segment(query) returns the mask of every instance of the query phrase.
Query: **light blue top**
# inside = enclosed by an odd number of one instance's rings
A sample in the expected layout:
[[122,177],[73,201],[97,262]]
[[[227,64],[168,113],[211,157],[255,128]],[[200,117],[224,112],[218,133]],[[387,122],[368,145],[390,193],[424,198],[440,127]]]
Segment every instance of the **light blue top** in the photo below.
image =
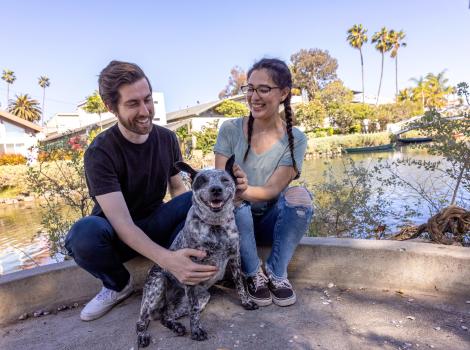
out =
[[[223,123],[219,131],[216,144],[214,148],[214,152],[228,157],[235,153],[235,161],[243,170],[247,175],[249,185],[254,186],[264,186],[278,166],[293,166],[292,160],[290,152],[287,133],[276,143],[268,150],[260,154],[256,154],[251,148],[248,154],[246,161],[242,161],[248,145],[247,140],[243,132],[243,118],[229,119]],[[299,173],[301,172],[304,155],[307,147],[307,136],[302,132],[293,126],[292,131],[294,138],[294,156]]]

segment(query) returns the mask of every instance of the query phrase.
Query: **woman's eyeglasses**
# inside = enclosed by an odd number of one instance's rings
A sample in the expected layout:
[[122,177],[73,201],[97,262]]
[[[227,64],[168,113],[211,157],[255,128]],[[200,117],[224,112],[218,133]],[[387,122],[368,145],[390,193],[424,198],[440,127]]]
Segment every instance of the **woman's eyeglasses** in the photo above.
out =
[[279,87],[275,86],[261,85],[256,88],[250,85],[245,85],[241,87],[241,90],[244,94],[251,95],[256,91],[257,92],[259,96],[263,96],[268,95],[271,91],[273,89],[279,89]]

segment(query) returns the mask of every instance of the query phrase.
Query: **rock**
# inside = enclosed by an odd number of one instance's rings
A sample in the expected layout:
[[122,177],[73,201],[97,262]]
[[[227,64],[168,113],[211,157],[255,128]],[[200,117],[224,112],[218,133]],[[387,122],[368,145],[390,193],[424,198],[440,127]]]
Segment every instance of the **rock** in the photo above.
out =
[[331,287],[332,289],[335,285],[331,282],[326,286],[331,289]]
[[28,318],[29,317],[28,313],[23,313],[25,314],[20,315],[18,319],[19,320],[24,320]]

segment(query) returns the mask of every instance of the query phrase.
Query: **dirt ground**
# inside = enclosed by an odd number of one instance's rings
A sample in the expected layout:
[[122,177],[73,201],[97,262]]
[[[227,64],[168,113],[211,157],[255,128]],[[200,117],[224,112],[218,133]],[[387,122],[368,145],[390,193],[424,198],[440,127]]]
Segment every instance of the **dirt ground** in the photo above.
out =
[[[335,286],[296,285],[298,300],[295,305],[283,308],[273,305],[253,311],[247,311],[242,308],[234,290],[219,286],[212,289],[213,298],[202,315],[203,324],[209,335],[209,340],[202,342],[192,341],[189,336],[178,337],[156,321],[151,323],[149,329],[153,339],[148,349],[211,349],[215,350],[240,349],[426,349],[470,350],[470,296],[465,300],[444,300],[428,295],[406,295],[398,291],[376,291],[361,289],[341,289]],[[31,350],[78,349],[90,350],[101,349],[137,349],[135,327],[140,305],[141,293],[134,293],[131,297],[116,307],[106,316],[92,322],[83,322],[78,318],[81,306],[39,317],[32,317],[3,327],[0,331],[0,350],[27,349]],[[182,322],[188,326],[189,320],[185,317]]]

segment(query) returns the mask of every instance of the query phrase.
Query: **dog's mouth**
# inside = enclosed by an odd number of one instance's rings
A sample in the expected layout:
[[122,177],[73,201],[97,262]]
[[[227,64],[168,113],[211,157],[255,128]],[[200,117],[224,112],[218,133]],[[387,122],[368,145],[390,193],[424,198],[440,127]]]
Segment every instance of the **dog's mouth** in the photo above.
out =
[[212,211],[215,212],[221,211],[223,208],[225,203],[226,202],[220,199],[213,199],[210,201],[205,201],[206,206]]

